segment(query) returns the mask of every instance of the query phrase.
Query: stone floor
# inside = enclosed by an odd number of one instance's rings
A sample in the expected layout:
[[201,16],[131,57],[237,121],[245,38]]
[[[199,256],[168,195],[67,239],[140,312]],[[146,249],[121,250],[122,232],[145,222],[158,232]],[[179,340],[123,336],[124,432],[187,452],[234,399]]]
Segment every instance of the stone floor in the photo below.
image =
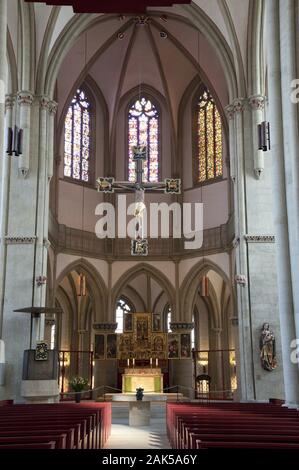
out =
[[129,427],[129,408],[128,403],[112,403],[112,430],[110,438],[105,447],[107,449],[171,449],[166,432],[166,408],[165,404],[151,404],[151,422],[150,426],[136,427]]

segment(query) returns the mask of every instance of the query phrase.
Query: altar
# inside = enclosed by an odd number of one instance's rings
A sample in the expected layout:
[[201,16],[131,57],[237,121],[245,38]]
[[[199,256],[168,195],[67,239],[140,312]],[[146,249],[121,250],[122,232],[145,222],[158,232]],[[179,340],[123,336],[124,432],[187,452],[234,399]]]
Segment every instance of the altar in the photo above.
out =
[[136,389],[140,387],[144,389],[144,393],[163,393],[163,375],[160,368],[126,368],[124,374],[122,374],[122,393],[136,393]]

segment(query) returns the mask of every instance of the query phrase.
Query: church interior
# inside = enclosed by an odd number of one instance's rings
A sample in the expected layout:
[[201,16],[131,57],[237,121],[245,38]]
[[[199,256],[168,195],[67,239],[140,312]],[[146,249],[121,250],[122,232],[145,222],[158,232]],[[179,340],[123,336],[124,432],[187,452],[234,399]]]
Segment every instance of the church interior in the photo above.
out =
[[297,0],[220,0],[60,1],[0,0],[0,449],[185,449],[299,449],[299,180],[298,87],[299,8]]

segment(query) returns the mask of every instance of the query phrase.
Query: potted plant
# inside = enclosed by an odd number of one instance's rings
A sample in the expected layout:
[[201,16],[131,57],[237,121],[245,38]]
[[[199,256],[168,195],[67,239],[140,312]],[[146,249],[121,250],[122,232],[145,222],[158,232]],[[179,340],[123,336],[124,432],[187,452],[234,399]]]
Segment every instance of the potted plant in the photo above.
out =
[[75,392],[75,399],[76,403],[80,403],[81,399],[81,393],[85,390],[88,385],[88,380],[82,377],[79,377],[77,376],[72,378],[69,384],[71,389]]
[[136,389],[136,400],[138,401],[142,401],[143,399],[143,395],[144,389],[141,387],[140,387]]

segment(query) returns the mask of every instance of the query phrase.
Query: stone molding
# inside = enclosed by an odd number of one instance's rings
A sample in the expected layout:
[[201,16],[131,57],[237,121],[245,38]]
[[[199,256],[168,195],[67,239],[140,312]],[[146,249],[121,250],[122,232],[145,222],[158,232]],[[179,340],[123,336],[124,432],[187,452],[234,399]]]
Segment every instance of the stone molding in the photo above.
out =
[[248,243],[275,243],[275,236],[273,235],[245,235],[245,239],[247,242]]
[[6,236],[5,239],[6,244],[9,245],[13,245],[18,244],[22,245],[29,244],[35,244],[37,239],[37,237],[35,236],[30,237],[24,236],[20,236],[16,237]]
[[265,106],[267,102],[267,98],[262,95],[253,95],[248,98],[237,98],[230,104],[225,107],[225,111],[228,119],[231,120],[234,118],[235,114],[242,113],[248,106],[252,110],[264,110]]
[[173,332],[187,332],[185,333],[192,331],[194,328],[194,323],[176,322],[171,322],[170,324],[170,328],[172,331]]
[[98,331],[102,331],[110,333],[114,333],[117,328],[118,323],[94,323],[93,325],[93,329]]

